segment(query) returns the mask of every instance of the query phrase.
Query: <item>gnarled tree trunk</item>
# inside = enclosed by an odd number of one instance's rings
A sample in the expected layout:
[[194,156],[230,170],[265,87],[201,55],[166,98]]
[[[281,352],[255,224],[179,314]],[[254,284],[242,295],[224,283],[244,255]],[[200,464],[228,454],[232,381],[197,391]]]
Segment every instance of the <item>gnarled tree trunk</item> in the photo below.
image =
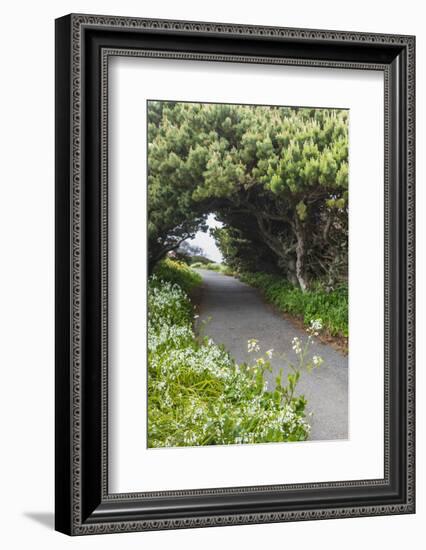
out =
[[306,272],[306,251],[305,234],[303,224],[296,214],[294,226],[294,230],[296,237],[296,274],[297,280],[302,291],[305,292],[308,290],[308,284]]

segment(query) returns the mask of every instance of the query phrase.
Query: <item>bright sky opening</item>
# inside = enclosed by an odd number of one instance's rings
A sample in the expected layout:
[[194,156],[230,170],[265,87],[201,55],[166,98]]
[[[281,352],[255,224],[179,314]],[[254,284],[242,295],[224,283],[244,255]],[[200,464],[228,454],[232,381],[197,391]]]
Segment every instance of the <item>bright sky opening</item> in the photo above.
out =
[[[218,263],[222,263],[223,257],[214,239],[209,230],[206,231],[208,232],[198,231],[193,239],[188,239],[188,242],[193,245],[200,247],[204,251],[204,255],[208,258],[214,262]],[[223,224],[216,219],[214,214],[209,214],[207,218],[207,224],[210,229],[223,227]]]

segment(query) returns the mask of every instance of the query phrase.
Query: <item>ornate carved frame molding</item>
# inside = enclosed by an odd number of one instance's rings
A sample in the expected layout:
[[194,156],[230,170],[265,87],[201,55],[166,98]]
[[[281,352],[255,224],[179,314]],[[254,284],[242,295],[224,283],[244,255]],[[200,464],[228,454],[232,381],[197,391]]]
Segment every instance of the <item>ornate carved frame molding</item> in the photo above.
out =
[[[410,513],[414,512],[414,228],[415,37],[330,31],[85,15],[70,15],[56,21],[56,410],[56,529],[74,535],[208,526]],[[108,492],[107,444],[108,424],[108,355],[107,351],[108,281],[107,203],[108,197],[108,59],[112,56],[134,56],[248,63],[264,63],[383,71],[385,80],[385,194],[385,386],[384,479],[373,480],[147,493],[112,494]]]

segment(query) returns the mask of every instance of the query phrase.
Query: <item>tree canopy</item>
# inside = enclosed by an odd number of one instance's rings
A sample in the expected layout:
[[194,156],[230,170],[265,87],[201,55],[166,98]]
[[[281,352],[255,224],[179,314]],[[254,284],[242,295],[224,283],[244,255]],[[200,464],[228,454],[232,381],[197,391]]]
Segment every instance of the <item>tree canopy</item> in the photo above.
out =
[[148,106],[148,219],[149,259],[151,267],[170,250],[177,248],[182,241],[204,228],[207,215],[213,211],[225,226],[215,231],[217,241],[227,262],[236,265],[252,264],[252,268],[259,268],[259,261],[270,270],[279,271],[305,291],[314,279],[324,279],[330,286],[345,275],[347,266],[348,212],[348,110],[149,101]]

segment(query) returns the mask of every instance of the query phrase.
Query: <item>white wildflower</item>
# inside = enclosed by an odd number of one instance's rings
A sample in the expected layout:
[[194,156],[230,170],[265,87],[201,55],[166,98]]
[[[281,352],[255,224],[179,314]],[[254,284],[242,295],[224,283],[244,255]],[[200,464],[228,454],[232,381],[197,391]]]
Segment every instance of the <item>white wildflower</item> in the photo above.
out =
[[267,358],[272,359],[274,351],[274,349],[272,348],[266,351]]
[[321,330],[323,326],[322,321],[321,319],[315,319],[310,321],[310,328],[312,332],[317,332]]
[[248,345],[247,350],[248,348],[248,353],[254,352],[258,352],[260,351],[260,347],[258,344],[258,340],[254,339],[250,339],[247,341]]
[[323,362],[323,361],[322,357],[318,356],[319,355],[314,355],[312,359],[314,367],[319,367]]
[[298,337],[294,337],[292,341],[292,348],[298,356],[302,351],[301,342],[299,338]]

